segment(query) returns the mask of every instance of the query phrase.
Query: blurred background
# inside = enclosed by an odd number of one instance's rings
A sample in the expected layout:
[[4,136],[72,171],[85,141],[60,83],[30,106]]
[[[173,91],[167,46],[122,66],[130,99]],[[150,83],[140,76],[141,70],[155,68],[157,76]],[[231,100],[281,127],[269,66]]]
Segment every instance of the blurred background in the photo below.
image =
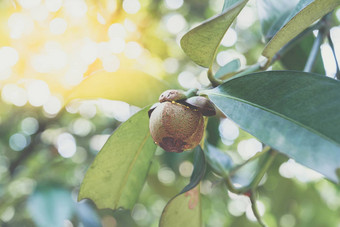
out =
[[[98,210],[91,201],[76,202],[80,184],[87,169],[109,136],[122,123],[140,109],[123,102],[101,99],[76,101],[65,106],[66,97],[84,78],[101,69],[111,73],[131,66],[182,89],[201,88],[209,85],[206,75],[206,70],[192,63],[180,49],[179,40],[188,30],[204,20],[221,12],[224,0],[97,0],[0,0],[0,209],[0,227],[35,226],[95,227],[100,226],[157,226],[162,211],[168,200],[178,193],[189,181],[193,168],[191,152],[169,154],[160,149],[156,152],[149,175],[138,202],[132,210]],[[281,154],[262,181],[259,190],[258,208],[269,226],[291,227],[296,226],[340,226],[340,195],[339,186],[323,179],[321,175],[296,163]],[[217,175],[208,168],[201,187],[203,206],[203,218],[205,226],[258,226],[251,210],[249,198],[230,193]],[[214,64],[214,70],[235,59],[240,60],[240,69],[257,62],[260,58],[264,44],[255,1],[251,0],[244,8],[223,39]],[[241,163],[263,149],[263,145],[228,119],[219,116],[210,119],[208,127],[208,142],[232,157],[235,163]],[[321,46],[322,63],[327,76],[335,77],[336,67],[330,46],[326,43]],[[245,165],[234,180],[241,185],[250,180],[257,161]],[[336,52],[340,54],[340,26],[333,26],[331,33]],[[340,9],[333,13],[333,19],[338,25],[340,20]],[[284,62],[274,64],[273,69],[285,69]]]

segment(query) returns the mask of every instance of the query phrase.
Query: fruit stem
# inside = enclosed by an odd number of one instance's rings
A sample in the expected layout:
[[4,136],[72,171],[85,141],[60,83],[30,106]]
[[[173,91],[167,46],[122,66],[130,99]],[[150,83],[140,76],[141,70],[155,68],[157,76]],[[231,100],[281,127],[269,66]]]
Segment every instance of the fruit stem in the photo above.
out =
[[319,29],[318,32],[318,34],[314,42],[308,58],[307,61],[306,66],[305,64],[304,72],[310,72],[312,71],[319,53],[320,51],[320,47],[325,37],[325,29]]
[[331,37],[329,31],[327,35],[328,42],[332,50],[332,51],[336,65],[336,72],[335,76],[339,81],[340,79],[340,69],[337,57],[335,52],[334,45],[334,44]]
[[238,165],[237,165],[234,167],[229,171],[229,175],[231,175],[231,176],[241,168],[250,162],[257,159],[268,152],[271,148],[269,146],[265,146],[262,151],[257,153],[253,156],[244,162]]
[[[271,165],[275,158],[277,154],[278,153],[270,148],[271,147],[266,146],[262,152],[258,153],[260,155],[258,155],[250,160],[241,165],[236,167],[230,172],[229,173],[225,172],[223,176],[224,179],[229,191],[230,191],[237,194],[243,194],[249,191],[250,190],[255,190],[263,177]],[[254,160],[254,159],[263,155],[266,154],[266,157],[261,164],[261,169],[259,170],[254,178],[249,185],[243,187],[237,188],[233,185],[230,175],[235,173],[237,170],[250,161]]]
[[250,194],[249,199],[250,197],[251,207],[253,212],[259,224],[263,227],[267,227],[267,226],[263,221],[257,207],[255,195],[257,193],[253,190],[251,190],[249,194]]
[[277,154],[277,152],[272,149],[270,149],[266,154],[266,159],[261,163],[262,165],[261,169],[260,169],[255,177],[252,181],[249,186],[251,189],[255,189],[257,187],[264,175],[267,171],[271,165],[275,158]]
[[211,83],[213,87],[216,87],[222,84],[223,82],[223,81],[216,78],[214,76],[212,72],[211,66],[208,70],[207,74],[208,78]]
[[183,94],[187,97],[185,98],[189,98],[197,95],[198,88],[197,90],[197,88],[193,88],[191,89],[190,89]]

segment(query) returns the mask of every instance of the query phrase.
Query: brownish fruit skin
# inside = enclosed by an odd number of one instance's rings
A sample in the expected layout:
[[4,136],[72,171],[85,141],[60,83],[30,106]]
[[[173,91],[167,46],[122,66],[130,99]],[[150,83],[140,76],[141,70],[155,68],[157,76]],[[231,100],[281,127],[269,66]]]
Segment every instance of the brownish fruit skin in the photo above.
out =
[[186,98],[184,91],[180,90],[166,90],[160,95],[159,100],[160,103],[168,101],[169,102],[175,101],[182,100]]
[[203,136],[204,128],[204,120],[202,115],[199,111],[191,109],[184,105],[174,102],[163,102],[155,108],[151,115],[150,120],[149,126],[151,135],[155,142],[165,150],[171,152],[180,152],[191,149],[197,146],[200,142]]

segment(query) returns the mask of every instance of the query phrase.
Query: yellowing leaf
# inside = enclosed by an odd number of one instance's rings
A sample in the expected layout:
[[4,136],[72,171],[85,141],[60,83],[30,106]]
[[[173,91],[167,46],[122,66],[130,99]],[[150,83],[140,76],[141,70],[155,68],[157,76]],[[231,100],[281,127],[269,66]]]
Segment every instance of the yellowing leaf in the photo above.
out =
[[303,0],[299,2],[299,3],[296,9],[292,13],[291,18],[275,35],[268,43],[263,51],[262,55],[270,59],[289,41],[300,33],[315,21],[332,10],[337,6],[340,5],[340,0],[314,0],[316,1],[308,0]]
[[66,99],[68,101],[75,99],[91,99],[100,98],[123,101],[136,106],[143,107],[154,102],[157,102],[159,95],[165,90],[169,88],[166,83],[140,71],[128,70],[121,70],[113,73],[102,71],[94,73],[83,81],[77,86],[71,92]]
[[201,205],[200,194],[200,190],[199,183],[203,177],[205,173],[206,166],[204,153],[200,146],[198,146],[194,149],[195,153],[194,164],[194,168],[189,184],[177,195],[169,201],[163,211],[160,221],[159,226],[162,227],[184,226],[189,227],[201,227],[202,225]]
[[196,63],[204,67],[210,67],[213,61],[218,47],[224,35],[236,17],[245,5],[247,2],[247,0],[241,1],[229,8],[221,14],[207,20],[198,26],[194,28],[184,35],[181,40],[181,46],[185,53]]
[[164,210],[161,218],[159,226],[162,227],[182,226],[189,227],[202,227],[201,220],[201,203],[199,191],[200,189],[199,185],[189,191],[188,191],[173,198],[168,204]]
[[86,174],[81,186],[78,198],[79,200],[87,198],[92,199],[99,209],[106,208],[116,209],[120,207],[128,209],[132,209],[137,200],[145,181],[156,147],[149,133],[147,108],[144,108],[133,116],[119,127],[108,140],[91,165]]

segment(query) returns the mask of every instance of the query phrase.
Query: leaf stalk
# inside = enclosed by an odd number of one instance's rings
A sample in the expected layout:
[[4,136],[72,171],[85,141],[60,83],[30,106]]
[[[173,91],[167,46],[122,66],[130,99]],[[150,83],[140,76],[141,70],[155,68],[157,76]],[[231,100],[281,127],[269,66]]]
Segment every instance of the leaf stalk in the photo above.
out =
[[214,76],[212,72],[211,66],[208,70],[207,74],[208,78],[211,83],[213,87],[216,87],[222,84],[223,82],[223,81],[216,78]]

